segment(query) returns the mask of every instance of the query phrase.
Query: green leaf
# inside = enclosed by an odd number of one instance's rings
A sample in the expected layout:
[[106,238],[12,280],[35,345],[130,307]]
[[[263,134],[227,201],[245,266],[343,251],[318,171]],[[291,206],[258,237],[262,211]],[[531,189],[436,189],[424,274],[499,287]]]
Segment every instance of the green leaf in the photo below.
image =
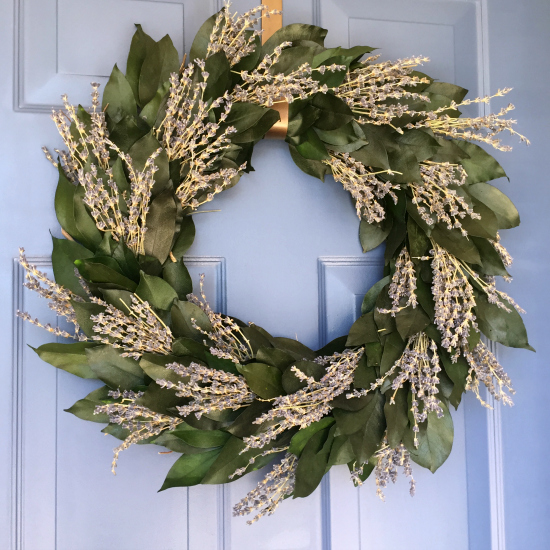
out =
[[466,382],[470,368],[466,359],[461,355],[453,361],[450,355],[446,350],[439,348],[439,355],[443,366],[446,373],[453,383],[454,387],[449,399],[451,403],[456,409],[460,403],[462,395],[465,391]]
[[[402,387],[395,392],[394,403],[387,399],[384,408],[384,413],[387,425],[387,432],[388,444],[393,448],[398,447],[409,424],[408,415],[408,389]],[[394,390],[392,388],[389,393],[393,395]]]
[[341,433],[350,435],[350,439],[354,453],[359,463],[367,462],[369,458],[373,455],[380,443],[384,435],[386,424],[384,413],[384,405],[385,397],[377,390],[371,394],[365,407],[356,412],[341,411],[335,408],[334,413],[337,425]]
[[231,89],[231,67],[224,51],[220,51],[211,55],[206,59],[205,66],[205,70],[209,75],[204,93],[204,100],[207,101],[211,99],[214,100],[224,95],[226,91]]
[[390,276],[386,276],[373,285],[365,295],[362,304],[361,308],[361,312],[363,315],[373,310],[375,306],[378,297],[381,291],[385,286],[391,282]]
[[481,265],[481,259],[478,251],[475,245],[472,241],[461,235],[460,231],[454,230],[449,230],[439,224],[432,229],[431,236],[438,244],[444,248],[451,254],[460,259],[470,263]]
[[[407,201],[406,210],[409,215],[409,219],[413,219],[414,221],[425,234],[425,235],[429,237],[432,231],[433,225],[429,225],[422,218],[417,210],[417,206],[413,204],[408,199]],[[410,228],[407,223],[407,231],[408,233]],[[429,218],[434,221],[432,217]]]
[[350,330],[347,342],[347,346],[358,346],[369,343],[379,342],[378,332],[378,328],[374,321],[374,313],[372,312],[361,316],[352,326]]
[[[97,284],[103,284],[114,285],[118,288],[132,292],[136,290],[136,283],[123,275],[118,270],[118,264],[112,258],[102,257],[95,257],[87,259],[76,260],[75,265],[82,276],[87,281]],[[111,260],[113,265],[117,267],[117,271],[108,265],[106,260]]]
[[396,183],[405,183],[416,182],[421,183],[422,179],[421,178],[418,160],[414,152],[407,148],[401,148],[397,150],[388,152],[388,159],[390,167],[396,173],[391,178],[392,181]]
[[302,360],[314,360],[316,356],[315,352],[300,342],[296,340],[291,339],[282,337],[273,338],[273,345],[277,348],[282,350],[292,355],[295,359]]
[[228,432],[237,437],[242,439],[242,438],[257,434],[262,429],[262,425],[253,423],[271,408],[271,402],[255,400],[249,405],[239,411],[242,411],[233,423],[227,429]]
[[161,148],[161,152],[155,160],[154,163],[158,169],[154,176],[155,182],[152,193],[154,198],[155,197],[170,187],[169,182],[170,175],[169,172],[169,163],[167,155],[164,149],[160,145],[157,139],[153,135],[151,131],[133,144],[129,151],[129,153],[134,163],[134,168],[139,171],[143,170],[146,162],[154,152]]
[[432,323],[435,315],[435,303],[430,284],[425,282],[421,277],[417,277],[417,284],[416,293],[418,301],[423,310],[428,316]]
[[179,68],[179,57],[170,37],[166,34],[162,39],[149,47],[146,52],[141,68],[138,87],[140,104],[145,105],[153,99],[158,89],[164,82],[168,81],[172,72],[178,72]]
[[192,293],[193,287],[191,278],[189,272],[182,259],[176,262],[170,262],[166,264],[163,270],[163,279],[172,286],[172,287],[176,292],[180,300],[185,300],[188,294]]
[[367,145],[351,153],[352,157],[366,165],[383,169],[389,169],[390,165],[387,153],[397,146],[390,134],[387,128],[368,124],[362,126],[362,130],[368,143]]
[[398,332],[393,332],[387,336],[384,343],[384,348],[380,368],[380,375],[382,376],[388,372],[402,355],[406,345],[400,336]]
[[105,307],[95,303],[71,301],[71,305],[74,309],[77,322],[83,333],[90,338],[97,334],[93,330],[94,323],[89,317],[105,312]]
[[294,162],[304,173],[317,178],[323,181],[325,176],[329,171],[329,167],[324,163],[322,161],[305,158],[294,145],[289,145],[291,157]]
[[201,26],[194,39],[190,50],[189,57],[190,60],[201,59],[206,59],[208,46],[211,34],[214,28],[215,22],[218,15],[217,13],[207,19]]
[[174,487],[185,487],[197,485],[201,483],[204,477],[212,465],[220,455],[221,450],[217,449],[203,453],[190,455],[182,455],[174,464],[169,471],[165,480],[159,492]]
[[313,42],[322,46],[324,45],[324,40],[327,34],[327,30],[316,26],[296,23],[296,24],[287,25],[275,32],[264,44],[262,48],[262,57],[273,52],[275,48],[283,42],[292,42],[295,47],[303,42]]
[[476,315],[479,328],[489,339],[500,343],[509,347],[529,349],[535,351],[529,344],[526,330],[522,318],[512,305],[502,302],[507,306],[510,311],[508,312],[494,304],[489,303],[486,295],[481,293],[476,296]]
[[367,359],[367,366],[371,367],[376,366],[380,366],[381,359],[383,351],[382,345],[378,342],[374,342],[372,343],[368,343],[364,346]]
[[283,351],[278,349],[272,348],[261,347],[258,351],[256,355],[256,360],[269,365],[283,371],[291,364],[295,361],[294,357]]
[[219,447],[223,446],[231,436],[229,433],[218,430],[203,431],[188,427],[190,429],[178,429],[177,431],[173,432],[175,436],[181,439],[191,446],[208,449],[208,448]]
[[334,424],[335,420],[332,416],[326,416],[320,420],[312,423],[305,428],[301,429],[292,437],[288,451],[290,453],[299,457],[307,443],[314,435],[320,431],[330,427]]
[[178,259],[184,255],[194,242],[195,236],[195,225],[191,216],[187,216],[182,219],[179,233],[177,237],[172,250],[172,254]]
[[444,412],[443,417],[438,418],[436,412],[430,412],[426,421],[419,425],[420,430],[418,434],[419,448],[414,448],[412,431],[405,432],[404,444],[408,449],[412,459],[421,466],[429,469],[433,473],[446,461],[452,449],[454,434],[453,422],[449,411],[446,405],[442,401],[441,406]]
[[58,221],[63,229],[76,240],[84,245],[87,249],[94,250],[99,245],[102,239],[101,233],[97,228],[93,220],[86,210],[81,198],[83,190],[80,186],[76,186],[69,181],[65,175],[61,167],[59,167],[59,178],[55,196],[55,210]]
[[152,382],[144,391],[143,396],[136,400],[136,404],[143,406],[152,411],[161,414],[172,416],[177,413],[175,407],[182,405],[186,403],[185,399],[177,396],[176,390],[164,388]]
[[137,117],[137,106],[132,89],[128,81],[124,75],[115,64],[112,72],[104,90],[102,102],[102,109],[106,107],[106,112],[114,123],[118,123],[124,118],[128,116],[133,117]]
[[351,436],[364,428],[367,420],[376,408],[378,403],[381,402],[381,408],[383,409],[384,396],[377,389],[374,393],[368,394],[364,406],[360,409],[356,411],[348,411],[336,408],[333,412],[339,432],[342,434]]
[[[296,368],[309,377],[312,377],[318,381],[326,374],[326,370],[323,366],[311,361],[299,361],[295,363]],[[291,394],[306,386],[306,382],[300,381],[290,367],[283,373],[282,380],[282,384],[284,389],[287,394]]]
[[500,276],[507,277],[509,274],[506,269],[500,256],[492,244],[488,240],[471,236],[471,238],[480,253],[482,261],[481,271],[485,274],[491,276]]
[[364,54],[372,52],[375,48],[364,46],[357,46],[350,48],[345,48],[339,47],[327,49],[315,56],[312,67],[316,68],[322,65],[331,65],[334,58],[339,58],[339,64],[344,64],[349,68],[350,64],[359,61]]
[[191,360],[186,358],[184,359],[171,356],[162,356],[146,353],[141,357],[139,364],[141,369],[153,380],[158,380],[162,379],[170,381],[176,384],[182,381],[182,377],[175,373],[173,370],[166,368],[166,365],[172,362],[177,362],[188,366]]
[[121,240],[116,246],[112,254],[113,260],[114,258],[124,274],[134,281],[139,281],[140,273],[140,265],[133,252],[128,247],[125,242]]
[[[366,355],[363,355],[359,361],[354,373],[353,383],[356,388],[370,388],[371,384],[375,382],[377,378],[377,373],[376,369],[368,364]],[[361,398],[345,399],[351,403],[361,402]],[[339,403],[335,405],[339,408],[343,408],[346,410],[356,410],[355,408],[351,409],[343,406]],[[363,407],[365,403],[363,403],[359,408]]]
[[128,116],[113,126],[110,130],[110,139],[119,146],[120,149],[125,152],[129,152],[132,146],[151,131],[151,129],[148,123],[140,117],[135,118],[135,117]]
[[431,247],[431,243],[427,235],[413,219],[410,215],[407,221],[407,233],[409,245],[409,251],[412,258],[419,258],[425,256],[427,256]]
[[453,84],[442,82],[433,82],[422,92],[436,94],[444,96],[458,103],[462,101],[468,92],[468,90],[459,86]]
[[418,162],[421,162],[434,156],[437,152],[440,146],[436,139],[423,130],[417,129],[414,129],[406,131],[397,138],[397,142],[413,152]]
[[141,25],[136,24],[136,31],[133,36],[127,61],[126,72],[126,78],[133,92],[135,100],[139,101],[139,78],[143,64],[148,52],[154,47],[155,41],[143,31]]
[[[239,468],[247,467],[246,473],[260,469],[275,458],[273,454],[262,457],[258,457],[254,463],[249,466],[249,459],[259,454],[257,449],[251,449],[241,454],[246,445],[242,439],[232,436],[226,443],[218,457],[212,465],[203,479],[201,483],[208,484],[217,484],[226,483],[233,480],[228,478]],[[264,446],[262,450],[268,450],[276,446],[279,447],[286,441],[284,439],[277,441],[273,441]]]
[[404,246],[407,234],[407,227],[405,223],[399,220],[394,220],[392,228],[386,240],[386,246],[384,256],[385,264],[388,265],[398,251]]
[[156,120],[160,115],[163,119],[166,106],[165,98],[166,98],[170,88],[170,82],[166,81],[160,86],[154,96],[143,108],[140,113],[140,118],[147,122],[148,126],[157,126],[161,122]]
[[314,55],[318,45],[313,46],[305,45],[293,45],[283,49],[276,63],[272,66],[271,70],[272,74],[289,74],[302,64],[306,63],[311,66],[313,62]]
[[237,366],[232,360],[220,358],[208,352],[205,352],[205,357],[209,367],[214,369],[224,371],[236,375],[238,375],[240,371],[239,371]]
[[75,274],[75,260],[93,257],[93,253],[78,243],[74,241],[52,237],[53,245],[52,260],[54,275],[56,283],[66,288],[72,292],[86,299],[87,295]]
[[434,162],[442,163],[447,162],[455,164],[459,162],[461,159],[468,158],[468,154],[464,151],[453,141],[442,137],[434,137],[440,146],[439,148],[431,159]]
[[326,131],[337,129],[352,121],[354,117],[352,112],[348,105],[341,99],[332,94],[320,94],[315,95],[312,101],[312,105],[318,109],[319,113],[315,121],[315,125],[318,129]]
[[243,365],[238,369],[245,378],[251,390],[260,397],[266,399],[271,399],[284,394],[284,389],[282,385],[282,373],[278,368],[266,365],[262,363],[250,363]]
[[374,249],[384,242],[388,236],[392,228],[391,218],[381,225],[371,224],[362,219],[360,223],[359,234],[360,242],[364,253]]
[[388,296],[389,289],[389,285],[386,285],[380,293],[376,302],[374,310],[374,318],[375,322],[378,327],[380,336],[381,338],[397,330],[396,327],[395,318],[388,314],[380,313],[379,310],[392,309],[392,299]]
[[296,151],[306,159],[320,161],[330,159],[330,157],[323,142],[311,127],[305,134],[306,138],[303,142],[296,146]]
[[68,372],[82,378],[93,379],[97,378],[94,372],[89,366],[85,352],[87,348],[95,347],[97,344],[89,342],[79,342],[71,344],[51,343],[45,344],[36,349],[31,347],[39,356],[42,360],[60,369]]
[[486,182],[503,177],[507,177],[505,172],[499,163],[488,153],[482,148],[476,144],[460,140],[453,140],[454,143],[467,154],[469,158],[462,159],[460,162],[468,174],[467,184],[472,184],[480,182]]
[[331,467],[335,465],[341,465],[349,463],[356,460],[351,443],[348,436],[344,435],[340,435],[335,437],[330,454],[327,467]]
[[172,321],[172,330],[175,336],[181,336],[202,342],[204,338],[203,334],[193,327],[192,319],[194,319],[197,325],[206,332],[211,332],[212,328],[208,316],[197,306],[189,302],[177,301],[171,309]]
[[152,276],[142,272],[140,278],[140,282],[135,292],[138,296],[149,303],[153,307],[166,311],[171,309],[174,301],[178,299],[178,295],[172,286],[166,281],[159,277]]
[[461,192],[468,197],[468,201],[472,204],[474,212],[480,215],[481,219],[477,220],[467,216],[460,221],[470,236],[474,236],[495,239],[498,229],[498,222],[496,216],[492,210],[481,202],[474,198],[469,196],[466,190],[462,188]]
[[277,110],[267,109],[266,111],[257,123],[243,132],[231,135],[231,143],[244,144],[251,142],[256,142],[265,137],[265,135],[271,128],[275,124],[280,120],[280,115]]
[[347,335],[341,336],[334,339],[318,350],[317,349],[316,356],[325,356],[332,355],[335,353],[342,353],[346,348]]
[[153,200],[150,205],[150,209],[146,218],[147,231],[144,238],[145,254],[157,258],[162,265],[165,262],[169,255],[176,230],[177,207],[175,197],[171,189],[167,189]]
[[138,363],[134,360],[128,357],[122,357],[120,351],[109,345],[105,345],[86,349],[86,356],[90,367],[97,377],[112,389],[124,389],[131,390],[144,383],[144,374]]
[[515,227],[520,224],[520,219],[518,211],[510,199],[503,193],[495,187],[489,184],[481,182],[468,187],[468,192],[474,197],[493,211],[497,219],[499,229],[507,229]]
[[94,412],[96,407],[104,404],[104,400],[110,399],[108,393],[111,389],[109,386],[102,386],[88,394],[85,398],[79,400],[73,405],[64,411],[70,413],[83,420],[92,421],[98,423],[108,423],[109,419],[108,415],[104,413],[95,415]]
[[295,485],[293,493],[293,498],[303,498],[308,496],[317,488],[328,468],[328,462],[332,445],[334,441],[334,426],[333,428],[321,430],[314,434],[307,442],[300,456],[296,470]]
[[417,305],[414,309],[411,305],[397,312],[395,317],[397,329],[402,339],[405,340],[425,329],[430,323],[430,319],[420,306]]
[[224,126],[232,126],[238,131],[234,134],[232,134],[232,143],[234,136],[245,132],[259,123],[262,118],[269,110],[269,109],[256,104],[248,103],[234,103],[229,113]]
[[289,117],[287,133],[287,138],[300,136],[306,132],[318,119],[321,114],[321,110],[311,105],[307,105],[299,111],[293,116],[289,113]]

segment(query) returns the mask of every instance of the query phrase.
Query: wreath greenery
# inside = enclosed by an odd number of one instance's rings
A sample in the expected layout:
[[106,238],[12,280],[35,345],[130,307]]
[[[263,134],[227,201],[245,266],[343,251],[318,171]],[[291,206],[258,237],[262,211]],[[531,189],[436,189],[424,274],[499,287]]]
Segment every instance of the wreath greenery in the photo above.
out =
[[[138,26],[131,44],[125,75],[115,66],[100,102],[97,84],[92,84],[92,108],[74,107],[63,97],[65,109],[52,114],[67,149],[45,154],[60,171],[54,206],[66,239],[53,238],[52,258],[55,282],[28,263],[21,249],[28,287],[47,299],[55,312],[74,325],[74,333],[43,324],[23,311],[19,316],[75,343],[51,343],[35,350],[44,361],[83,378],[98,379],[105,384],[67,410],[80,418],[108,424],[103,430],[123,441],[115,450],[114,469],[120,451],[135,443],[157,444],[180,454],[161,488],[230,482],[281,457],[262,483],[235,506],[234,514],[271,514],[285,497],[308,497],[333,465],[348,464],[353,482],[360,485],[374,470],[378,495],[401,466],[413,485],[411,461],[434,472],[447,459],[453,443],[453,425],[448,406],[458,407],[464,391],[472,390],[484,405],[482,386],[496,399],[511,405],[512,383],[480,336],[507,346],[531,349],[517,304],[495,285],[495,277],[509,278],[510,257],[499,241],[499,231],[519,225],[519,214],[509,199],[488,182],[506,175],[500,164],[474,141],[507,151],[496,136],[504,130],[516,134],[505,115],[513,106],[483,117],[461,117],[460,107],[490,101],[488,97],[465,100],[465,88],[436,81],[416,69],[428,59],[419,57],[380,63],[368,47],[324,48],[325,29],[301,23],[284,27],[262,44],[254,25],[271,13],[263,5],[242,15],[231,15],[227,6],[202,25],[190,51],[191,64],[181,63],[168,35],[156,42]],[[351,193],[360,221],[359,236],[364,252],[386,243],[384,277],[365,294],[361,315],[348,334],[315,351],[294,340],[272,336],[262,328],[212,311],[203,292],[194,295],[184,255],[194,240],[193,213],[249,171],[253,147],[279,119],[274,103],[289,102],[288,142],[292,159],[304,172],[321,179],[329,173]]]

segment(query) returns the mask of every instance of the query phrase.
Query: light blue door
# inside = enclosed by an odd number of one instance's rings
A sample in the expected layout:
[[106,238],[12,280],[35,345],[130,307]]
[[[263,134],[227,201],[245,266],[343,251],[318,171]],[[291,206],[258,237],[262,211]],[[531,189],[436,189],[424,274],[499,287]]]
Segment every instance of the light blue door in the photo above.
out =
[[[355,490],[345,467],[334,468],[311,498],[285,502],[275,515],[248,528],[242,518],[231,518],[231,507],[260,479],[252,475],[225,487],[205,486],[156,493],[175,457],[148,446],[131,448],[121,458],[116,478],[109,473],[114,440],[101,434],[97,424],[85,423],[62,411],[94,388],[92,383],[44,365],[26,345],[37,346],[49,340],[48,335],[14,320],[13,310],[19,308],[55,322],[46,306],[21,287],[22,275],[13,262],[18,246],[26,246],[29,257],[48,272],[51,245],[48,230],[60,237],[52,205],[56,175],[43,159],[40,146],[57,144],[55,129],[47,113],[65,91],[74,102],[88,103],[89,81],[105,82],[114,61],[122,68],[136,21],[157,39],[169,32],[182,56],[202,22],[221,6],[213,0],[1,0],[0,32],[2,149],[1,254],[1,340],[4,357],[0,390],[0,548],[17,550],[391,550],[402,547],[411,550],[534,550],[550,548],[548,442],[548,401],[545,390],[550,383],[547,336],[549,291],[543,284],[549,269],[549,194],[545,180],[545,133],[549,120],[547,107],[550,6],[543,0],[518,3],[511,0],[312,0],[285,0],[285,23],[311,22],[329,29],[327,46],[371,45],[381,48],[382,59],[422,54],[430,57],[429,75],[470,88],[472,97],[512,85],[521,131],[535,143],[529,150],[519,148],[501,160],[512,180],[501,186],[516,202],[524,219],[521,228],[504,238],[516,260],[512,293],[529,312],[526,321],[537,356],[524,351],[496,350],[518,388],[515,409],[487,411],[468,397],[454,417],[455,439],[452,457],[435,475],[416,467],[417,495],[411,500],[404,480],[389,488],[385,505],[375,495],[374,480]],[[358,222],[349,196],[330,178],[322,183],[301,173],[292,163],[285,142],[266,141],[258,145],[252,162],[256,170],[210,204],[220,212],[196,214],[197,238],[188,255],[193,277],[205,272],[210,302],[220,310],[316,348],[347,331],[358,314],[363,294],[381,275],[383,250],[362,255],[357,236]],[[248,0],[235,0],[233,8],[242,12],[256,4]]]

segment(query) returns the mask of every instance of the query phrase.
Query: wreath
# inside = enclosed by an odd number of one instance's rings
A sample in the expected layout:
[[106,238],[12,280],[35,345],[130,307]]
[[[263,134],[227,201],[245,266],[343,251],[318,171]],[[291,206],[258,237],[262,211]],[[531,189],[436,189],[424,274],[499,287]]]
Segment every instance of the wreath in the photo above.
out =
[[[104,384],[67,410],[82,419],[108,424],[102,431],[122,440],[114,453],[113,472],[120,452],[133,444],[155,444],[179,454],[161,488],[227,483],[276,460],[262,482],[233,508],[236,515],[255,514],[253,521],[274,511],[283,499],[310,496],[331,466],[347,464],[357,486],[374,472],[378,496],[401,469],[410,480],[410,493],[415,494],[411,462],[435,472],[452,452],[453,424],[449,406],[458,407],[464,391],[472,391],[485,406],[483,385],[494,399],[511,405],[512,383],[481,336],[503,345],[531,349],[517,303],[495,285],[496,276],[509,280],[510,256],[500,242],[499,231],[519,225],[519,214],[507,196],[486,182],[506,176],[498,162],[474,141],[508,151],[498,138],[503,131],[518,135],[506,115],[514,106],[480,117],[461,117],[460,108],[506,95],[507,88],[490,97],[466,99],[467,89],[434,80],[416,69],[429,59],[418,57],[380,62],[369,47],[324,48],[325,29],[299,23],[283,27],[262,44],[257,23],[275,13],[262,5],[242,15],[231,15],[228,5],[203,24],[182,64],[168,35],[156,42],[138,25],[131,43],[125,75],[115,65],[100,102],[98,84],[92,84],[92,108],[71,105],[63,95],[64,108],[52,114],[66,149],[44,152],[59,172],[54,208],[66,239],[53,238],[53,281],[28,262],[21,248],[20,263],[26,271],[26,286],[48,300],[51,309],[75,327],[70,331],[44,324],[22,311],[20,317],[74,343],[49,343],[34,350],[44,361],[79,377],[100,380]],[[302,171],[322,180],[329,174],[350,193],[359,219],[359,237],[364,253],[385,242],[384,276],[365,295],[360,316],[347,334],[317,350],[212,310],[202,288],[194,295],[184,256],[196,236],[192,215],[250,171],[253,148],[279,120],[281,101],[289,110],[285,137],[292,159]]]

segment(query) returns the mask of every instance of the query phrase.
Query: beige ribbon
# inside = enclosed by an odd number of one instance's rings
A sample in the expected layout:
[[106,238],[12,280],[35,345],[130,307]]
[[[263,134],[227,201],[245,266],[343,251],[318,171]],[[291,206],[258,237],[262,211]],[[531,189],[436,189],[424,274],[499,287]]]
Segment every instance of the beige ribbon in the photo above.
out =
[[[265,137],[269,139],[285,139],[288,128],[288,120],[289,106],[287,101],[278,101],[271,108],[279,112],[280,119],[268,132]],[[273,15],[268,18],[262,18],[262,43],[264,43],[278,30],[282,28],[282,15]],[[265,0],[264,3],[269,11],[274,10],[282,11],[283,4],[283,0]]]

